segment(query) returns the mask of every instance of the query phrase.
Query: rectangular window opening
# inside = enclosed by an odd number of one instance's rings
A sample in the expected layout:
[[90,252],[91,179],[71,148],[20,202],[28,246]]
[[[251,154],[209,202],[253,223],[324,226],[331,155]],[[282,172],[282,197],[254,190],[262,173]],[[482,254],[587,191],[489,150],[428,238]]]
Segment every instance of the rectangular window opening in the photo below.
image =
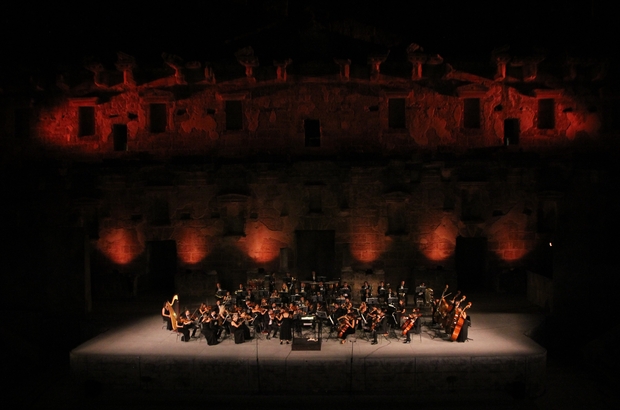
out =
[[477,129],[481,128],[480,111],[480,98],[465,98],[464,101],[464,128]]
[[305,144],[306,147],[320,147],[321,130],[320,129],[320,121],[312,119],[304,119]]
[[242,115],[242,100],[229,100],[225,102],[226,124],[226,130],[234,131],[235,130],[242,130],[243,126]]
[[167,113],[166,104],[162,103],[152,103],[149,107],[150,116],[149,131],[152,133],[162,133],[166,131],[167,121]]
[[82,106],[78,108],[78,133],[79,137],[82,137],[95,135],[95,106]]
[[519,145],[519,136],[520,132],[519,119],[512,118],[504,119],[504,145],[508,146],[511,145]]
[[405,103],[405,98],[391,98],[388,102],[388,123],[390,129],[406,129]]
[[114,151],[127,151],[127,126],[124,124],[113,124],[113,133]]
[[538,99],[538,114],[537,129],[555,129],[555,108],[554,99],[550,98],[546,99]]

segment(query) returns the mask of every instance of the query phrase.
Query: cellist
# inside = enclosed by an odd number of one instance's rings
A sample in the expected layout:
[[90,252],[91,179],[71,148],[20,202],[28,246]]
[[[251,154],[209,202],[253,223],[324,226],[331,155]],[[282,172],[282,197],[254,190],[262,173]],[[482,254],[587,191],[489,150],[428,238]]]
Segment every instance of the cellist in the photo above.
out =
[[406,319],[402,327],[402,334],[406,336],[405,344],[409,344],[411,341],[410,335],[412,328],[415,334],[419,334],[421,330],[421,322],[418,320],[421,315],[418,308],[414,308],[411,313]]
[[340,318],[340,324],[338,336],[341,340],[340,344],[344,344],[348,335],[350,334],[354,334],[356,328],[357,320],[350,309],[347,314]]

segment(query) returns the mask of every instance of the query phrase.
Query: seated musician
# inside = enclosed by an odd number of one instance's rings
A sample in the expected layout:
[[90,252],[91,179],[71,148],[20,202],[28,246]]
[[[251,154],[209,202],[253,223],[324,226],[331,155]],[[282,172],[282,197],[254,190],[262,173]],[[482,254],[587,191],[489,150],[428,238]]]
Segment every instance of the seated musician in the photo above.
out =
[[246,294],[245,289],[242,283],[240,283],[238,288],[235,292],[236,302],[237,300],[237,306],[243,306],[243,302],[245,298]]
[[298,292],[302,297],[306,297],[308,293],[308,291],[306,287],[306,283],[302,282],[300,286],[299,292]]
[[279,296],[282,300],[282,303],[288,303],[289,297],[288,299],[289,292],[289,288],[286,283],[287,282],[283,282],[279,292]]
[[216,345],[218,340],[220,331],[217,318],[219,317],[215,311],[211,311],[211,312],[204,315],[201,324],[201,331],[204,336],[206,340],[208,345]]
[[226,292],[223,288],[222,288],[220,283],[216,283],[216,289],[215,294],[216,298],[221,299],[225,296]]
[[407,296],[406,291],[407,293],[407,288],[404,280],[402,280],[397,290],[397,291],[399,298],[400,299],[405,301],[405,304],[407,304]]
[[192,338],[194,338],[198,327],[196,324],[196,318],[191,314],[189,310],[186,310],[181,316],[183,322],[185,327],[192,330],[191,337]]
[[340,323],[338,336],[341,340],[341,344],[344,344],[348,335],[350,334],[354,334],[356,330],[357,324],[357,320],[354,316],[352,311],[349,311],[345,316],[341,317],[339,321]]
[[294,278],[292,276],[290,272],[286,272],[286,275],[283,281],[286,286],[288,290],[292,290],[291,289],[293,285]]
[[162,309],[161,314],[167,325],[167,330],[173,330],[171,319],[171,315],[169,310],[168,307],[168,302],[164,302]]
[[379,309],[376,315],[370,325],[370,329],[373,339],[371,344],[374,345],[378,343],[377,338],[377,334],[386,334],[385,324],[386,326],[386,319],[385,321],[386,316],[384,311]]
[[240,344],[245,342],[245,332],[243,328],[244,323],[241,319],[238,313],[233,313],[232,318],[230,325],[234,336],[234,340],[235,344]]
[[182,335],[181,340],[185,342],[189,342],[190,338],[190,328],[191,322],[184,318],[184,315],[180,315],[178,318],[177,323],[177,332],[182,333]]
[[403,335],[406,335],[406,339],[404,343],[408,345],[411,341],[410,336],[411,332],[418,335],[421,331],[421,322],[417,319],[421,318],[420,309],[414,308],[411,313],[406,319],[405,323],[403,325]]
[[347,284],[349,283],[345,281],[339,291],[341,296],[345,298],[350,298],[351,296],[351,287]]
[[226,293],[224,297],[222,299],[223,304],[228,307],[231,305],[232,301],[232,296],[230,292],[231,291],[226,291]]
[[404,299],[400,299],[399,301],[395,312],[397,323],[396,323],[398,327],[401,327],[406,317],[406,303]]
[[366,291],[364,290],[369,290],[371,291],[372,289],[368,282],[366,281],[364,281],[363,284],[360,289]]
[[385,298],[387,291],[386,287],[385,286],[384,281],[381,281],[378,286],[377,289],[377,296],[383,300],[380,301],[384,302],[386,301]]
[[219,298],[216,302],[216,310],[218,317],[219,326],[221,327],[220,334],[223,329],[226,335],[230,334],[230,326],[227,320],[229,314],[225,306]]
[[271,336],[275,338],[279,329],[279,324],[273,309],[269,309],[267,315],[265,315],[264,324],[265,324],[264,328],[267,333],[267,340],[271,339]]

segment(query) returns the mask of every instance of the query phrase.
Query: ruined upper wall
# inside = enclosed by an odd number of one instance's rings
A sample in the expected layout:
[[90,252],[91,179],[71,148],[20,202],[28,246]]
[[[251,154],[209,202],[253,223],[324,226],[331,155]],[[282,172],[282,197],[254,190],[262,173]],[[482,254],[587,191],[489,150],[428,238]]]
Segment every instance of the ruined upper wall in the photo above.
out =
[[[570,75],[580,63],[572,60],[566,78],[557,78],[539,68],[542,57],[518,58],[499,53],[493,55],[494,75],[489,76],[457,70],[437,55],[425,55],[413,44],[407,54],[410,70],[407,76],[383,73],[381,68],[388,55],[370,55],[365,70],[356,69],[346,58],[331,61],[332,73],[315,66],[313,71],[291,70],[295,63],[290,60],[273,61],[273,65],[262,67],[251,49],[239,50],[235,67],[221,72],[226,66],[183,61],[175,56],[163,55],[166,68],[153,77],[143,75],[145,69],[138,70],[132,57],[120,53],[114,76],[100,64],[90,63],[85,67],[92,72],[90,80],[75,85],[60,81],[55,99],[33,105],[30,112],[32,143],[61,153],[100,158],[126,156],[130,153],[146,153],[161,157],[181,155],[201,155],[242,158],[255,155],[318,156],[373,154],[386,157],[408,155],[419,149],[463,149],[515,145],[527,149],[551,148],[566,145],[578,137],[597,138],[607,120],[607,100],[592,92],[592,87],[576,86],[577,76]],[[602,87],[602,68],[594,71],[589,83]]]

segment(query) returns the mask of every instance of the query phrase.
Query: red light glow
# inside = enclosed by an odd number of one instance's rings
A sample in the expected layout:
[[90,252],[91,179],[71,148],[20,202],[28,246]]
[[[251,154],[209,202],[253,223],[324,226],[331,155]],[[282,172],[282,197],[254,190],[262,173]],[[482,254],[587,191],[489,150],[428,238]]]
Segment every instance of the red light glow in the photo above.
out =
[[419,244],[420,250],[428,260],[436,262],[445,260],[452,256],[456,245],[445,239],[441,240],[434,240],[422,239]]
[[100,238],[97,244],[97,248],[112,261],[117,264],[122,265],[128,264],[144,251],[144,243],[138,239],[138,235],[136,231],[132,229],[110,229],[100,234]]
[[197,264],[204,260],[204,258],[210,253],[206,237],[199,229],[187,228],[182,231],[178,237],[177,252],[178,257],[186,264]]
[[246,254],[258,264],[263,264],[274,261],[279,258],[281,248],[287,247],[286,242],[272,236],[276,236],[276,232],[271,231],[261,224],[260,224],[253,230],[248,230],[247,235],[244,242]]
[[384,234],[380,234],[378,233],[370,227],[361,226],[351,228],[350,252],[353,257],[360,262],[367,263],[373,262],[379,259],[386,247],[386,240],[388,240]]

